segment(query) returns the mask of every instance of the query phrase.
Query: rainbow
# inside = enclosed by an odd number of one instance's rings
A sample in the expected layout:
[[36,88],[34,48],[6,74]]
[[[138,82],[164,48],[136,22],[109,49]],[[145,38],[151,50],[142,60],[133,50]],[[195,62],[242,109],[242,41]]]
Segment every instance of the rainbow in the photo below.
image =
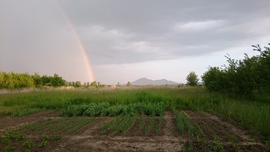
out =
[[95,80],[93,72],[90,61],[87,54],[86,50],[83,44],[77,31],[70,20],[65,12],[62,8],[57,1],[55,1],[59,9],[64,17],[70,28],[77,42],[81,52],[84,60],[87,66],[87,69],[89,77],[90,82],[95,81]]

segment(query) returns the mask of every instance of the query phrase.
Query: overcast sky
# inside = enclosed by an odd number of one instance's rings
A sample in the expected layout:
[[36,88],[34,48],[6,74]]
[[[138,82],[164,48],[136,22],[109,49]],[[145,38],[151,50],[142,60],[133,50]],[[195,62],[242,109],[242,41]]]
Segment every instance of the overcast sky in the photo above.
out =
[[18,73],[27,72],[31,74],[36,73],[49,75],[58,74],[68,81],[74,81],[78,80],[84,82],[92,81],[88,73],[87,63],[77,41],[80,39],[87,53],[95,80],[105,84],[128,83],[143,77],[155,80],[160,79],[166,79],[181,83],[186,83],[186,77],[191,71],[195,71],[199,77],[211,66],[220,66],[227,63],[224,56],[228,53],[232,58],[241,59],[247,52],[250,56],[258,54],[252,50],[251,44],[259,44],[265,47],[270,41],[270,0],[264,0],[182,0],[56,0],[0,0],[0,70],[7,72],[12,71]]

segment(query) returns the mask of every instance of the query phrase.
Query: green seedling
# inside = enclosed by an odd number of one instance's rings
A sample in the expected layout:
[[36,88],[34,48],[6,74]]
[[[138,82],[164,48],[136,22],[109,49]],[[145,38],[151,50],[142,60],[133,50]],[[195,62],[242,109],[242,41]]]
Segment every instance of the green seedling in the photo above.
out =
[[34,142],[32,141],[26,141],[23,145],[24,147],[31,148],[34,144]]
[[188,152],[189,152],[191,148],[191,144],[190,141],[186,141],[188,142],[185,142],[184,147],[185,151]]
[[162,131],[161,130],[162,125],[163,117],[161,113],[158,121],[158,125],[156,129],[156,134],[158,134]]
[[137,115],[129,119],[127,123],[125,123],[127,124],[123,126],[122,130],[122,134],[125,134],[134,123],[137,119]]
[[54,140],[58,140],[62,139],[62,136],[58,135],[55,135],[51,138]]
[[156,114],[152,113],[149,124],[148,125],[145,131],[146,134],[148,134],[151,130],[153,127],[155,119],[155,115]]
[[40,147],[46,147],[44,146],[48,145],[48,141],[43,141],[37,145]]
[[146,117],[140,117],[140,120],[139,125],[137,129],[135,134],[138,134],[140,130],[142,130],[143,127],[146,121]]
[[10,146],[6,146],[4,150],[6,152],[10,152],[14,151],[15,148]]
[[19,134],[18,136],[17,134],[16,140],[19,141],[25,138],[25,135],[23,134]]

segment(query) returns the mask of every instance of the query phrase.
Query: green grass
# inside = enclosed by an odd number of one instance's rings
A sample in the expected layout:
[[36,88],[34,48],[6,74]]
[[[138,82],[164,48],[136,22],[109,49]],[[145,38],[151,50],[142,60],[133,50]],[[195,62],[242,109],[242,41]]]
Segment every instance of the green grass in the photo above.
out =
[[169,87],[164,86],[162,87],[140,87],[118,88],[114,89],[104,88],[77,89],[73,90],[48,89],[36,90],[28,92],[12,92],[4,94],[0,94],[0,115],[5,115],[22,116],[48,109],[54,109],[68,116],[112,116],[125,115],[134,116],[138,114],[142,114],[150,115],[154,113],[158,116],[163,112],[174,108],[177,110],[195,110],[209,112],[218,114],[228,119],[232,119],[238,122],[246,129],[251,131],[255,134],[260,136],[263,141],[270,141],[270,133],[269,129],[270,123],[270,95],[256,95],[251,98],[235,98],[222,94],[208,92],[204,87]]

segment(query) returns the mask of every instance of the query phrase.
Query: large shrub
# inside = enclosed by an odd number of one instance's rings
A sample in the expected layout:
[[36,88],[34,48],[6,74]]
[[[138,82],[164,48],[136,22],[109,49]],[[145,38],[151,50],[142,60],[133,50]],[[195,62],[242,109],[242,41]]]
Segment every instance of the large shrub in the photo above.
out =
[[246,53],[243,60],[236,60],[231,58],[230,56],[226,56],[228,65],[221,68],[215,67],[210,67],[207,72],[203,73],[202,80],[206,88],[211,91],[215,91],[224,92],[232,94],[239,95],[250,96],[253,92],[257,90],[262,93],[265,92],[270,92],[270,48],[265,46],[263,52],[259,45],[253,46],[255,51],[259,51],[260,55],[249,57]]

